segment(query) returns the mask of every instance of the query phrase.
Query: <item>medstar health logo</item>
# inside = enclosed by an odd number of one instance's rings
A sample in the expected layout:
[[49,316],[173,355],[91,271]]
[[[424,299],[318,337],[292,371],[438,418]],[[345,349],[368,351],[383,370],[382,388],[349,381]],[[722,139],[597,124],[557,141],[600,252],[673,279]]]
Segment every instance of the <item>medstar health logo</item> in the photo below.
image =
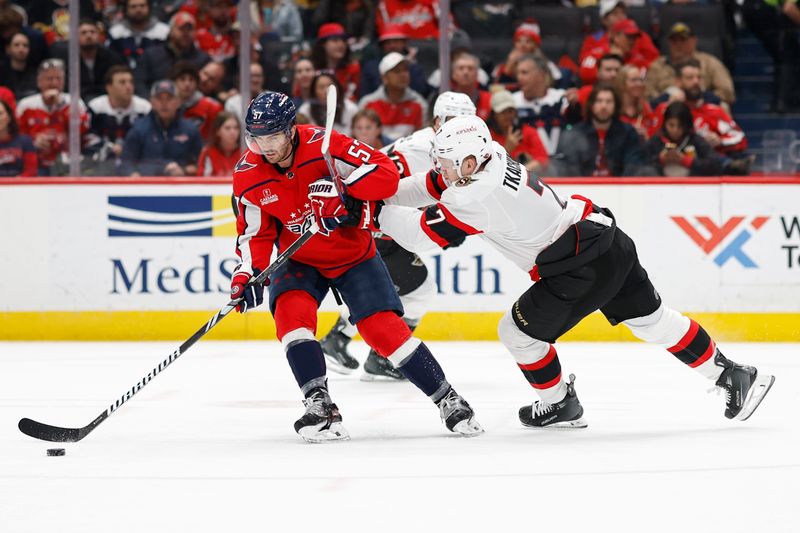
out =
[[[743,248],[747,241],[768,221],[769,217],[763,216],[750,217],[738,216],[732,217],[719,226],[708,217],[702,216],[694,217],[696,224],[685,217],[676,216],[671,218],[683,231],[687,235],[707,254],[714,254],[714,262],[721,267],[731,259],[735,259],[746,268],[758,268],[757,264],[747,255]],[[720,244],[738,230],[740,231],[720,249]],[[749,217],[750,221],[746,222]]]

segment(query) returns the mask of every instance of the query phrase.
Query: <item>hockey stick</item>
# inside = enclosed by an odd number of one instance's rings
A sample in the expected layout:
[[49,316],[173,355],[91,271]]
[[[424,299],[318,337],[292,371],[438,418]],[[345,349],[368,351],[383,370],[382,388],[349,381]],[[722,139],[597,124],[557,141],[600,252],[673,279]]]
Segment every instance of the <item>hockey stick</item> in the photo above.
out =
[[[244,299],[241,297],[230,301],[207,322],[157,366],[128,391],[86,426],[79,428],[64,428],[41,423],[28,418],[22,418],[18,424],[20,431],[29,436],[42,440],[54,442],[77,442],[85,437],[120,407],[186,351],[207,333],[236,307]],[[320,229],[315,223],[283,252],[279,255],[271,265],[252,280],[251,284],[262,283],[279,268]]]
[[344,202],[345,193],[341,179],[337,171],[330,153],[330,140],[333,129],[335,119],[337,100],[337,92],[336,87],[332,84],[327,88],[326,103],[326,117],[325,130],[321,148],[322,154],[340,198]]

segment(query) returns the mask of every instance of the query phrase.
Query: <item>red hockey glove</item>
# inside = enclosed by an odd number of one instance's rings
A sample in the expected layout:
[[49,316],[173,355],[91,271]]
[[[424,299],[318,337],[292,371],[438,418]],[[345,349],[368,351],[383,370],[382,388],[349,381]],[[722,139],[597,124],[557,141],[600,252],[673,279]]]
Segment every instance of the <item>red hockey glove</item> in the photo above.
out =
[[269,279],[266,279],[263,284],[252,284],[250,281],[260,273],[260,269],[254,269],[253,274],[241,269],[242,265],[237,266],[231,279],[231,299],[243,298],[236,307],[238,312],[243,313],[263,303],[264,287],[270,284]]

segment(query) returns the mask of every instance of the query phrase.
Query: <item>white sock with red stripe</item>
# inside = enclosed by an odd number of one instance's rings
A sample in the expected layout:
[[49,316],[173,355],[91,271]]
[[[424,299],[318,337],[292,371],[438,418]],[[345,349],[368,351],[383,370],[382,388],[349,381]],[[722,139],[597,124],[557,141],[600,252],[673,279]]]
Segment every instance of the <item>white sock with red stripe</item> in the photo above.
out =
[[655,312],[649,315],[625,321],[624,324],[630,328],[634,335],[645,341],[661,345],[682,362],[697,371],[709,380],[716,381],[723,369],[714,363],[714,356],[716,352],[716,344],[698,323],[662,304]]

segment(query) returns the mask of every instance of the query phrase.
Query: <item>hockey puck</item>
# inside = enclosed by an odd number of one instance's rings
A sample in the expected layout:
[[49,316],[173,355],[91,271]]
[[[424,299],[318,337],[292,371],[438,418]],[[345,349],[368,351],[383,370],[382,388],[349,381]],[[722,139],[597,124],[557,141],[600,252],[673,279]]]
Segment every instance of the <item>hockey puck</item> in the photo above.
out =
[[47,455],[50,456],[64,456],[66,452],[64,448],[53,448],[51,449],[47,449]]

